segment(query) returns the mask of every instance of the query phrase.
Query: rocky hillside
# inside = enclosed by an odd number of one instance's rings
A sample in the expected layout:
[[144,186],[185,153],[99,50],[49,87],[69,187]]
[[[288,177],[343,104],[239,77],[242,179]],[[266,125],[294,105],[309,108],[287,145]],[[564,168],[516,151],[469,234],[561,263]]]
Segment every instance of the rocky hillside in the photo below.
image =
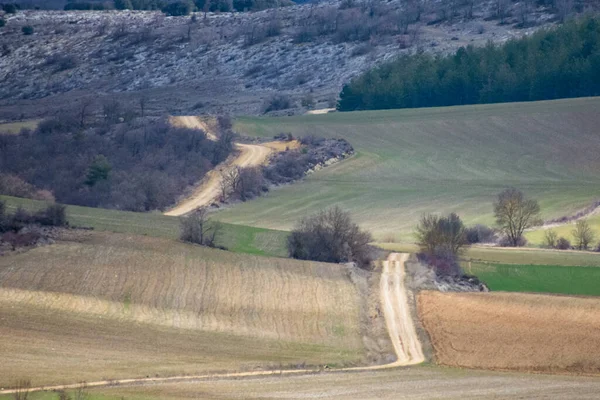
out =
[[[420,49],[433,52],[448,52],[467,44],[481,45],[490,40],[500,42],[523,35],[557,20],[557,8],[526,3],[506,3],[500,12],[499,1],[439,1],[427,3],[415,0],[383,2],[372,0],[359,3],[345,1],[300,5],[253,13],[197,14],[190,17],[167,17],[159,12],[100,12],[26,11],[4,16],[6,23],[0,30],[0,119],[9,120],[42,116],[64,109],[81,108],[82,98],[87,98],[101,111],[102,102],[118,98],[134,106],[144,99],[146,111],[156,114],[227,112],[235,114],[298,113],[310,108],[332,107],[343,84],[364,70],[400,54]],[[33,34],[24,35],[23,26],[33,27]]]

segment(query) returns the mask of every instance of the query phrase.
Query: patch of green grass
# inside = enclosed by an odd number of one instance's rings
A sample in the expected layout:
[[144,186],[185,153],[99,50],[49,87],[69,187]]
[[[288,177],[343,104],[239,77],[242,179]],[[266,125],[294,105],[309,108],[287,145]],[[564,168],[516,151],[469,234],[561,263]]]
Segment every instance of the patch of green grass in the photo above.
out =
[[[586,218],[590,226],[595,233],[595,238],[591,245],[591,248],[596,248],[600,241],[600,215],[596,214]],[[567,239],[573,244],[575,241],[572,233],[575,227],[575,222],[552,228],[560,237],[564,237]],[[525,234],[526,238],[532,243],[540,244],[544,242],[544,236],[547,230],[545,229],[536,229]]]
[[239,118],[235,129],[246,134],[266,137],[289,131],[298,136],[311,134],[326,137],[343,137],[350,141],[357,153],[352,158],[314,173],[302,182],[272,191],[262,198],[219,211],[218,218],[226,222],[277,229],[289,229],[303,216],[336,204],[349,211],[360,224],[373,231],[378,239],[390,234],[403,241],[412,241],[412,232],[421,214],[435,212],[458,212],[468,224],[493,224],[492,204],[497,194],[506,187],[515,186],[539,201],[545,219],[567,215],[592,203],[600,192],[600,160],[597,156],[600,140],[597,129],[600,124],[600,97],[553,101],[402,110],[372,111],[274,118]]
[[[69,223],[73,226],[94,228],[95,230],[177,239],[180,232],[179,221],[177,217],[166,216],[156,212],[148,213],[140,213],[67,205],[67,214]],[[285,244],[287,232],[225,223],[217,244],[227,247],[230,251],[260,255],[282,257],[287,255]],[[29,210],[38,210],[46,207],[47,203],[41,201],[5,196],[0,196],[0,201],[5,201],[9,210],[15,209],[19,206]]]
[[30,129],[32,130],[36,129],[41,120],[37,119],[29,120],[7,123],[0,123],[0,134],[8,133],[9,134],[18,134],[24,128]]
[[525,292],[536,292],[560,294],[598,296],[600,295],[600,268],[594,267],[572,266],[538,265],[493,264],[473,262],[464,267],[466,272],[477,276],[482,280],[494,291]]

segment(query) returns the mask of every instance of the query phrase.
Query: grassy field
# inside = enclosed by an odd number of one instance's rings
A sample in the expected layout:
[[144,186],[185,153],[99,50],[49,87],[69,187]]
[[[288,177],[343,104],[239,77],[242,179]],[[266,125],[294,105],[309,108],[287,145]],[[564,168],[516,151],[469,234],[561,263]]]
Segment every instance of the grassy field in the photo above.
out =
[[[68,219],[71,225],[82,227],[91,227],[99,231],[106,231],[175,239],[179,237],[180,230],[179,219],[175,217],[166,216],[159,213],[141,213],[74,206],[67,206]],[[217,244],[227,247],[230,251],[261,255],[283,257],[287,255],[285,245],[287,232],[238,225],[224,224],[221,236]],[[9,209],[13,210],[19,206],[29,210],[36,210],[47,206],[44,202],[14,197],[0,196],[0,201],[5,201]]]
[[10,386],[19,378],[30,378],[34,385],[67,383],[124,377],[160,376],[295,365],[352,364],[362,362],[364,355],[360,324],[363,299],[343,266],[245,255],[188,245],[165,239],[93,232],[67,241],[0,258],[0,387]]
[[0,123],[0,134],[6,134],[4,133],[13,134],[18,134],[24,128],[34,130],[42,120],[27,120],[25,121],[6,123]]
[[[594,241],[591,244],[591,248],[595,249],[600,242],[600,214],[595,214],[586,218],[592,229],[595,233]],[[573,245],[575,242],[572,231],[575,227],[575,222],[552,228],[558,235],[560,237],[566,237]],[[547,229],[537,229],[526,233],[525,236],[531,243],[544,243],[544,236]]]
[[494,264],[472,262],[467,264],[465,271],[470,274],[475,275],[486,283],[492,291],[527,292],[554,293],[559,294],[600,296],[600,268],[596,267],[541,265]]
[[[87,400],[176,400],[199,399],[211,400],[236,399],[269,399],[273,398],[296,399],[311,399],[316,398],[354,400],[377,399],[398,399],[400,393],[402,399],[477,400],[484,398],[511,400],[516,398],[537,400],[555,398],[595,399],[600,388],[600,380],[588,377],[555,376],[468,370],[427,366],[371,372],[345,373],[326,373],[315,375],[291,377],[274,377],[257,379],[235,380],[229,379],[190,383],[175,383],[152,385],[140,387],[118,387],[89,390]],[[29,396],[29,400],[56,400],[56,393],[36,393]],[[7,396],[0,396],[1,400],[9,400]]]
[[493,223],[492,203],[498,192],[509,186],[515,186],[540,202],[545,219],[569,214],[588,205],[597,198],[600,187],[598,148],[600,144],[597,128],[600,124],[600,98],[584,98],[555,101],[439,108],[338,113],[277,118],[239,118],[235,129],[248,135],[271,136],[285,131],[295,134],[340,137],[348,139],[358,152],[354,157],[313,174],[303,182],[274,190],[265,197],[218,212],[219,218],[226,222],[278,229],[288,229],[303,215],[336,204],[350,210],[357,221],[374,232],[379,239],[392,234],[401,241],[412,241],[411,233],[421,213],[457,211],[469,223]]
[[[446,365],[472,368],[505,369],[533,372],[567,372],[600,375],[600,342],[597,335],[600,330],[600,299],[530,294],[504,293],[443,293],[423,290],[418,296],[418,308],[420,317],[430,336],[435,352],[437,362]],[[556,395],[549,398],[562,398]]]
[[[588,252],[547,250],[543,249],[519,249],[475,246],[468,249],[462,256],[461,265],[466,273],[475,275],[481,279],[494,291],[527,292],[533,292],[578,295],[600,296],[600,254]],[[414,252],[418,250],[417,246],[409,244],[385,243],[377,243],[378,247],[391,251]]]

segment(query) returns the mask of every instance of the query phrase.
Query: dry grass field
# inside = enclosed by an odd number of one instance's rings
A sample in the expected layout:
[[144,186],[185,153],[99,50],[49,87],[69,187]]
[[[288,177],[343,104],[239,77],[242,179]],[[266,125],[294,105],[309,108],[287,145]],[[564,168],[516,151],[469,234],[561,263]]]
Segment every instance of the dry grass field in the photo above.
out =
[[[90,391],[90,400],[135,400],[240,399],[264,400],[269,399],[335,399],[356,400],[379,399],[439,400],[524,399],[540,400],[545,399],[571,399],[588,400],[597,399],[597,395],[600,390],[600,382],[597,378],[565,376],[531,375],[485,371],[464,370],[426,366],[368,372],[346,373],[325,373],[314,375],[237,380],[219,380],[191,383],[174,383],[139,387],[105,388]],[[49,400],[53,398],[41,393],[32,396],[31,400]]]
[[164,239],[92,233],[78,241],[63,242],[0,258],[0,386],[10,386],[18,378],[30,378],[35,385],[140,376],[189,374],[209,371],[249,369],[272,366],[321,365],[325,363],[353,364],[362,361],[364,355],[360,327],[361,299],[345,268],[338,265],[249,256],[188,245]]
[[445,293],[425,291],[418,295],[419,315],[431,338],[437,362],[450,366],[533,372],[564,372],[600,375],[600,299],[591,298],[509,293]]

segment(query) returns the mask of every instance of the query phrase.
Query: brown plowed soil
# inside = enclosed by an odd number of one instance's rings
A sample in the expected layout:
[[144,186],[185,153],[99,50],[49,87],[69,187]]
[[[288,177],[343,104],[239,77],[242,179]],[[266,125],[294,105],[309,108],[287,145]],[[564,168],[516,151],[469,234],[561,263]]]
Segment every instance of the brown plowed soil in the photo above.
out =
[[418,306],[420,317],[430,335],[438,363],[460,367],[544,372],[600,374],[600,299],[530,294],[502,293],[445,293],[426,291],[418,294]]

